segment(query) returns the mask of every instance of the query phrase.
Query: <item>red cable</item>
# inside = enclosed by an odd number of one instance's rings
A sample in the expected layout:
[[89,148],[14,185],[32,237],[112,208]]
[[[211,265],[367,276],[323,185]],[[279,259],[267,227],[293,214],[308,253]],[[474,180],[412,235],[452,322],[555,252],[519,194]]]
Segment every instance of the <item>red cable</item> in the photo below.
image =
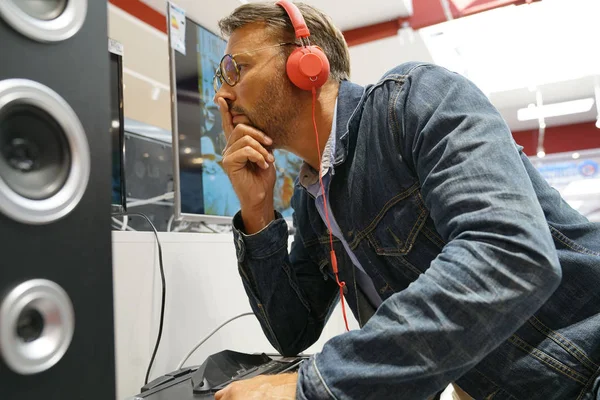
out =
[[[328,204],[324,186],[323,183],[319,164],[319,169],[318,173],[321,190],[324,200],[324,208],[326,220],[328,226],[329,232],[330,247],[331,251],[330,252],[332,267],[336,280],[340,290],[340,296],[342,307],[342,311],[345,324],[346,330],[349,331],[345,307],[343,289],[346,284],[342,281],[339,280],[338,271],[337,260],[333,246],[332,230],[328,210]],[[313,86],[312,91],[312,115],[314,128],[316,136],[316,140],[319,162],[321,162],[321,155],[318,131],[316,121],[316,114],[315,110],[316,104],[316,90]]]

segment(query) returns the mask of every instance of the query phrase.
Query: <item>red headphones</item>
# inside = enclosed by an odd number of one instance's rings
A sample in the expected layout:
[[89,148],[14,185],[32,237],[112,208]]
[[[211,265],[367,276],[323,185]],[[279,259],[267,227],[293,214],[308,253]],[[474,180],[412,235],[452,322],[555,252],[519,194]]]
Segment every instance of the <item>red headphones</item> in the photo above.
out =
[[[309,40],[310,32],[300,11],[294,4],[287,0],[280,0],[276,4],[284,8],[290,18],[294,28],[296,37],[300,39],[302,46],[294,50],[288,58],[286,66],[287,75],[293,84],[304,90],[312,91],[312,111],[313,125],[315,130],[316,142],[319,160],[321,160],[321,155],[315,110],[316,102],[316,90],[326,83],[330,73],[330,64],[323,50],[317,46],[311,45]],[[344,303],[344,290],[345,282],[339,280],[339,275],[336,255],[334,250],[331,223],[329,216],[327,196],[325,197],[324,206],[326,223],[329,231],[331,266],[340,291],[340,300],[342,304],[342,311],[346,329],[349,330]],[[321,173],[318,172],[320,186],[324,197],[326,196]]]
[[310,32],[298,7],[288,0],[280,0],[276,4],[284,8],[288,15],[294,28],[296,37],[301,41],[302,47],[296,48],[288,58],[286,66],[287,75],[293,84],[303,90],[310,90],[319,88],[327,82],[329,76],[330,68],[329,62],[326,55],[320,47],[310,44],[309,38]]

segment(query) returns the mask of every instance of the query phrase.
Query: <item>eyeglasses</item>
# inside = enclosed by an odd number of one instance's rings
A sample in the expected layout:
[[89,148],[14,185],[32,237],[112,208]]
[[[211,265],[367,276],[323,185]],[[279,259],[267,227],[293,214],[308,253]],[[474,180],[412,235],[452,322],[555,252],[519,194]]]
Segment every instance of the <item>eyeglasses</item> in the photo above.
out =
[[279,44],[260,48],[240,53],[232,54],[225,54],[221,60],[213,78],[213,86],[216,93],[219,90],[223,83],[227,83],[230,86],[235,86],[239,81],[240,77],[240,73],[238,65],[235,59],[236,56],[260,51],[266,49],[284,46],[288,45],[299,46],[297,43],[280,43]]

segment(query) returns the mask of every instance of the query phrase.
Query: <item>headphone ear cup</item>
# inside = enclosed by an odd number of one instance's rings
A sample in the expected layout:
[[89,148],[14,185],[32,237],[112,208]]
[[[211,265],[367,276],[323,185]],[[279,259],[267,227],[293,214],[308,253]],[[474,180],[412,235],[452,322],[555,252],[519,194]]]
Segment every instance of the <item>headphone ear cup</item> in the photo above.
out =
[[295,49],[288,58],[286,66],[287,74],[292,83],[300,89],[309,91],[313,88],[317,89],[324,85],[328,79],[330,71],[330,64],[324,52],[317,46],[309,46]]

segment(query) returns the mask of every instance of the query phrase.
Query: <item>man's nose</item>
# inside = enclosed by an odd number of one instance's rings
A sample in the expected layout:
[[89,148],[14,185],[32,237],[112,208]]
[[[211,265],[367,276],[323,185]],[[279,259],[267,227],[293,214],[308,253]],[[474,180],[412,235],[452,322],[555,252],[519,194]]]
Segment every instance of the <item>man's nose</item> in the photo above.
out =
[[221,97],[225,99],[226,100],[228,104],[234,100],[235,100],[235,95],[232,89],[234,89],[226,83],[224,82],[223,82],[220,87],[218,91],[215,94],[213,101],[216,103],[217,98]]

